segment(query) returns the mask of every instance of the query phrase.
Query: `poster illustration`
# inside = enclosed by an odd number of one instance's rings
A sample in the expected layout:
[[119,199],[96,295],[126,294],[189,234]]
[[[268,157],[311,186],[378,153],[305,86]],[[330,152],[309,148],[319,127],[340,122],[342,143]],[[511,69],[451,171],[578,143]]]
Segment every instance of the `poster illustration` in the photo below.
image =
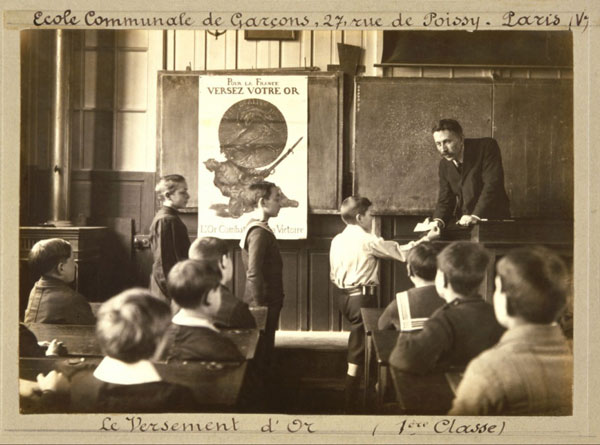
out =
[[247,187],[261,181],[274,182],[282,191],[281,212],[269,223],[278,239],[302,239],[307,237],[307,76],[235,75],[219,76],[201,76],[199,80],[199,113],[198,236],[214,236],[225,239],[239,239],[248,221],[256,215],[254,195]]

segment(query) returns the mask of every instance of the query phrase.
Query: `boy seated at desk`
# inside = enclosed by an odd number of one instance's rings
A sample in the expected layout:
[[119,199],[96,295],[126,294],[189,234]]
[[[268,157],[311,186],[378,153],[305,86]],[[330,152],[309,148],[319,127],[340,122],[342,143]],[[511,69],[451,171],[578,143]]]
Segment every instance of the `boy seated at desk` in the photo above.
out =
[[207,261],[185,260],[176,264],[168,274],[167,283],[167,289],[171,297],[180,308],[174,316],[165,336],[165,340],[156,355],[157,360],[177,360],[244,361],[243,357],[233,342],[220,334],[213,321],[218,308],[208,301],[212,299],[210,294],[218,292],[220,276],[219,271]]
[[543,247],[513,249],[498,262],[495,282],[494,307],[497,320],[507,329],[496,346],[484,352],[471,361],[459,386],[450,414],[455,415],[572,415],[573,358],[569,345],[556,321],[565,305],[568,284],[566,267],[558,255]]
[[53,370],[46,376],[38,375],[37,380],[42,396],[32,407],[30,398],[21,399],[21,409],[31,412],[41,407],[40,411],[63,412],[115,413],[150,412],[183,412],[195,410],[198,406],[190,389],[184,386],[163,381],[154,366],[150,361],[170,322],[171,312],[168,305],[151,294],[147,289],[134,288],[121,293],[104,303],[99,310],[96,331],[97,340],[105,356],[94,370],[94,365],[83,362],[70,368],[62,368],[68,375]]
[[[396,298],[385,308],[378,321],[378,329],[383,330],[389,329],[404,330],[410,330],[417,329],[423,318],[429,317],[436,309],[444,304],[444,300],[437,294],[434,281],[437,269],[437,256],[439,249],[433,244],[429,242],[424,242],[412,248],[409,252],[407,258],[407,274],[415,287],[397,294]],[[400,312],[404,314],[401,322],[400,318]]]
[[208,305],[217,308],[213,318],[214,325],[221,328],[233,328],[252,329],[256,328],[256,323],[254,318],[251,313],[247,304],[236,297],[229,289],[226,285],[233,278],[233,262],[227,244],[224,240],[214,237],[203,237],[195,240],[190,247],[189,252],[189,258],[193,260],[202,260],[211,263],[214,269],[219,270],[221,276],[220,283],[216,292],[210,292],[208,295]]
[[389,359],[391,365],[403,371],[418,374],[425,374],[435,369],[442,371],[451,367],[465,367],[473,357],[497,343],[502,333],[502,328],[495,319],[493,307],[478,294],[478,289],[485,276],[487,265],[490,260],[484,248],[475,242],[459,241],[449,245],[438,255],[435,285],[438,293],[447,303],[434,312],[430,318],[425,322],[422,330],[414,333],[401,333]]
[[83,296],[67,285],[75,280],[76,267],[72,249],[70,243],[60,238],[53,238],[39,241],[33,246],[29,255],[29,264],[33,272],[41,277],[31,290],[24,319],[24,323],[75,324],[82,325],[95,324],[96,320],[94,316],[90,305]]

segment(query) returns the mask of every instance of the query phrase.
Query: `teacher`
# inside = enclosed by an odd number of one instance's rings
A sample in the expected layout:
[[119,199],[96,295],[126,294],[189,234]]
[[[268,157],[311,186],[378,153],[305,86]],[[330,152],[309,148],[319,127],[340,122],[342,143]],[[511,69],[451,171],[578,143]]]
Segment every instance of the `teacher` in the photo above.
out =
[[464,139],[462,126],[454,119],[442,119],[433,127],[432,132],[436,147],[442,158],[439,164],[439,186],[438,201],[431,220],[427,219],[430,224],[442,228],[452,222],[462,226],[467,226],[475,224],[482,219],[501,219],[510,218],[509,200],[504,187],[504,175],[500,150],[495,138]]

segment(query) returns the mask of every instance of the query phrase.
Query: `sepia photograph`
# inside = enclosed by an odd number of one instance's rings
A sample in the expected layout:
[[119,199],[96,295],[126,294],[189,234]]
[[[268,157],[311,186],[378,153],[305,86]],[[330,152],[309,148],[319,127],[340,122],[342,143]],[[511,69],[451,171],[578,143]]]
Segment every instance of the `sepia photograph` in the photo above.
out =
[[594,121],[589,102],[593,42],[581,35],[597,33],[588,2],[534,13],[509,6],[479,12],[474,5],[402,7],[382,3],[381,12],[345,7],[349,12],[300,5],[262,13],[259,6],[167,5],[154,11],[96,5],[20,7],[15,4],[5,10],[2,88],[4,125],[11,133],[2,143],[2,426],[0,442],[37,443],[88,436],[91,443],[134,440],[244,443],[287,442],[373,443],[502,441],[592,443],[599,435],[590,422],[595,405],[593,347],[598,241],[593,234],[597,156],[590,151]]

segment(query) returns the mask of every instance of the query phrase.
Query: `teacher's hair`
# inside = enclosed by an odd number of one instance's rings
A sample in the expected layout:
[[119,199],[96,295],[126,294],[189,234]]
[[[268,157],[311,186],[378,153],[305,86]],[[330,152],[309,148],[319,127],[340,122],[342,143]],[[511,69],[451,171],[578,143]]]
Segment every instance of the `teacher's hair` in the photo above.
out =
[[443,119],[434,125],[432,129],[432,133],[447,130],[452,132],[459,136],[463,137],[463,130],[460,124],[456,120],[452,119]]

